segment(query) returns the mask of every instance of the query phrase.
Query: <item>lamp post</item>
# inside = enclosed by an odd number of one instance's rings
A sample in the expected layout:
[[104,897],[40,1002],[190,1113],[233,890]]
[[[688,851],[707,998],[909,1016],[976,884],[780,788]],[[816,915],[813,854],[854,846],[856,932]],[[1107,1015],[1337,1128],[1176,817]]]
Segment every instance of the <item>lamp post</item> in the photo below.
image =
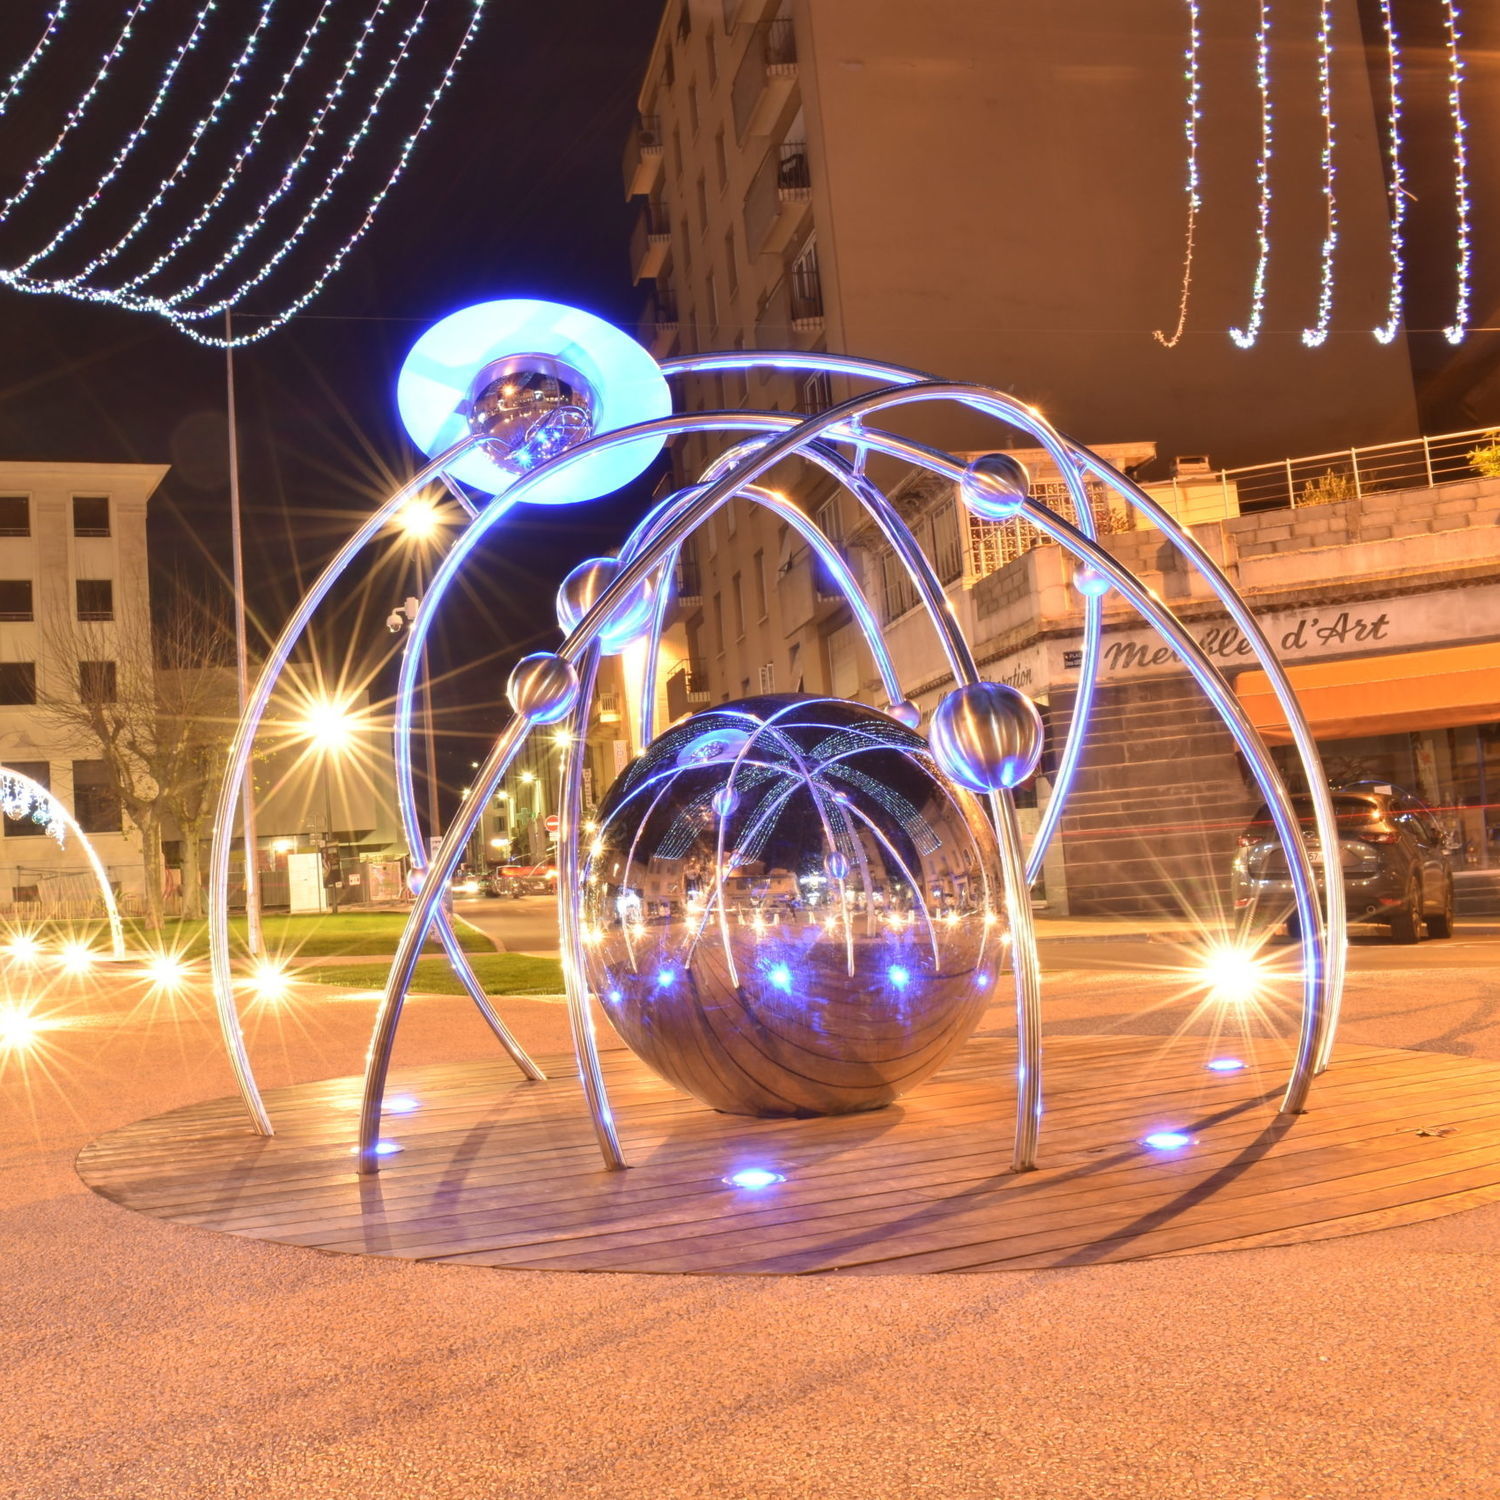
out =
[[[427,586],[425,544],[431,540],[443,524],[442,512],[429,500],[415,497],[403,505],[397,516],[398,525],[415,549],[418,593],[392,612],[388,620],[389,629],[398,633],[411,623]],[[425,639],[421,649],[420,669],[429,847],[434,847],[440,832],[440,818],[434,720],[427,648]]]
[[299,728],[320,755],[325,809],[325,888],[328,892],[331,911],[338,912],[339,879],[329,879],[330,875],[342,876],[333,820],[333,801],[329,766],[331,760],[350,746],[353,724],[347,705],[324,699],[312,704],[300,722]]

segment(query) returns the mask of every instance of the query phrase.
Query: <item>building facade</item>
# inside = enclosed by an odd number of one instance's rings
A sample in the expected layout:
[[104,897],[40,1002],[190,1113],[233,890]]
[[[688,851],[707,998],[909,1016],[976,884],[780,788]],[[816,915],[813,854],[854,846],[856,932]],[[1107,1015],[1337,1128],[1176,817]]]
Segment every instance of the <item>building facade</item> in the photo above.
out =
[[[1009,390],[1150,486],[1179,519],[1213,534],[1216,555],[1308,670],[1472,644],[1444,597],[1482,602],[1466,578],[1433,563],[1432,537],[1461,528],[1474,546],[1490,513],[1461,441],[1447,467],[1360,490],[1341,454],[1408,438],[1418,430],[1408,356],[1365,332],[1382,321],[1385,269],[1369,254],[1340,262],[1340,328],[1313,350],[1299,336],[1317,299],[1317,247],[1324,230],[1314,151],[1278,155],[1277,273],[1256,347],[1236,348],[1226,330],[1244,322],[1253,258],[1217,228],[1200,243],[1189,326],[1172,349],[1151,336],[1174,322],[1182,261],[1181,10],[1086,1],[921,7],[880,0],[672,0],[664,12],[624,159],[625,191],[640,201],[631,268],[651,293],[640,335],[657,356],[730,348],[825,350],[869,357]],[[1064,910],[1121,912],[1220,900],[1249,794],[1231,745],[1178,667],[1112,611],[1094,747],[1047,875],[1047,900]],[[801,540],[765,509],[732,501],[684,549],[676,608],[688,658],[677,670],[670,714],[764,691],[873,693],[873,673],[847,609]],[[998,526],[967,515],[949,486],[888,467],[875,475],[914,527],[989,675],[1010,678],[1045,706],[1055,739],[1068,720],[1082,622],[1064,558],[1018,525]],[[1494,781],[1491,707],[1443,702],[1424,726],[1399,717],[1356,754],[1349,721],[1323,716],[1332,765],[1358,761],[1452,809],[1480,866],[1494,854],[1482,806]],[[821,472],[789,464],[771,476],[840,546],[877,611],[900,673],[925,714],[951,681],[900,567]],[[1333,6],[1341,216],[1347,244],[1384,243],[1389,221],[1377,126],[1353,0]],[[848,381],[774,373],[685,381],[686,405],[816,412],[854,392]],[[1220,640],[1225,630],[1168,560],[1164,541],[1099,492],[1092,502],[1107,543]],[[1220,101],[1242,88],[1246,129],[1253,125],[1254,32],[1233,16],[1203,13],[1204,63]],[[1005,449],[1028,463],[1035,492],[1066,501],[1060,475],[1003,428],[897,417],[890,426],[957,451]],[[1280,142],[1320,138],[1312,45],[1278,51]],[[1232,181],[1256,146],[1221,129],[1203,141],[1204,182]],[[674,447],[674,480],[690,483],[717,450],[693,439]],[[1366,639],[1333,625],[1370,609],[1388,623]],[[1354,533],[1332,540],[1341,506],[1354,508]],[[1385,635],[1396,599],[1406,635]]]
[[[168,470],[165,465],[0,462],[0,763],[47,787],[74,815],[97,850],[112,882],[127,896],[142,892],[143,866],[139,837],[123,819],[102,760],[66,725],[37,705],[85,691],[113,696],[119,682],[150,676],[150,603],[146,539],[147,504]],[[59,848],[32,822],[6,818],[0,838],[0,908],[91,903],[97,892],[87,861],[71,842]]]

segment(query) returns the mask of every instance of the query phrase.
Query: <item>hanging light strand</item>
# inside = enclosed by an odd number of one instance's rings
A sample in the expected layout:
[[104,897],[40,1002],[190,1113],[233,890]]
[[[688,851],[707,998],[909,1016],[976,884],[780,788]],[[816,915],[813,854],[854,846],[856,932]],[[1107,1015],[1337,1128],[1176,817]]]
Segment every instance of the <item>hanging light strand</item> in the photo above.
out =
[[472,0],[473,14],[462,38],[432,93],[416,126],[407,136],[393,171],[367,205],[363,218],[312,283],[300,296],[247,335],[230,340],[196,329],[176,320],[180,330],[198,342],[214,347],[223,347],[232,342],[236,346],[260,340],[286,323],[317,296],[371,226],[382,204],[402,176],[420,138],[428,128],[437,106],[452,80],[463,57],[480,27],[485,0]]
[[[387,7],[389,0],[379,0],[345,66],[324,98],[300,149],[251,219],[239,229],[228,247],[210,267],[179,291],[165,297],[144,297],[131,304],[168,314],[183,305],[228,268],[256,235],[264,228],[271,209],[289,192],[300,170],[322,136],[325,121],[338,102],[363,55],[374,24]],[[263,280],[296,242],[331,193],[369,131],[382,98],[397,79],[411,43],[424,23],[430,0],[424,0],[415,17],[403,33],[387,73],[375,91],[362,118],[292,235],[256,274],[211,309],[187,316],[212,316],[235,304],[241,292]]]
[[1393,343],[1402,321],[1405,291],[1404,228],[1407,199],[1401,130],[1402,116],[1402,62],[1400,38],[1395,26],[1392,0],[1380,0],[1381,17],[1385,35],[1388,65],[1387,127],[1391,201],[1389,246],[1391,271],[1385,324],[1374,330],[1374,337],[1382,344]]
[[1322,187],[1326,216],[1320,263],[1320,285],[1316,325],[1302,330],[1302,342],[1311,349],[1324,344],[1330,331],[1334,294],[1335,260],[1339,234],[1336,179],[1335,144],[1336,129],[1332,93],[1332,41],[1333,0],[1320,0],[1318,43],[1318,79],[1320,108],[1323,124],[1323,144],[1321,153]]
[[7,81],[4,91],[0,93],[0,115],[4,114],[12,99],[19,91],[26,78],[39,62],[51,43],[67,10],[68,0],[60,0],[48,15],[44,31],[30,53]]
[[1270,0],[1261,0],[1257,38],[1256,72],[1260,103],[1260,150],[1257,168],[1257,179],[1259,194],[1257,218],[1257,262],[1253,283],[1250,315],[1243,328],[1231,328],[1230,337],[1239,348],[1248,349],[1256,343],[1263,322],[1270,251],[1269,229],[1272,203],[1271,167],[1274,133],[1270,56],[1272,15]]
[[1188,45],[1185,55],[1186,101],[1184,123],[1186,146],[1186,193],[1187,211],[1184,253],[1177,322],[1170,336],[1159,329],[1154,331],[1155,339],[1170,350],[1182,339],[1187,319],[1192,286],[1197,220],[1202,205],[1198,156],[1198,129],[1201,95],[1200,53],[1201,43],[1199,0],[1186,0],[1188,16]]
[[[301,69],[336,0],[323,0],[321,7],[301,46],[266,108],[252,128],[215,192],[197,213],[187,227],[175,235],[167,247],[143,272],[123,283],[121,291],[129,291],[155,275],[192,241],[229,194],[246,162],[258,148],[264,131],[279,111],[289,85]],[[111,262],[135,238],[168,191],[180,178],[197,150],[196,137],[171,175],[121,239],[100,257],[95,269]]]
[[1471,294],[1471,261],[1472,255],[1466,134],[1467,130],[1462,101],[1463,64],[1460,54],[1459,8],[1456,0],[1444,0],[1444,18],[1449,82],[1448,101],[1453,130],[1453,152],[1457,231],[1457,297],[1453,324],[1444,329],[1444,337],[1452,346],[1462,342],[1467,332]]
[[[22,275],[38,262],[51,255],[88,215],[147,133],[166,100],[172,84],[183,63],[199,43],[211,15],[217,8],[218,0],[208,0],[198,12],[191,31],[170,58],[151,101],[137,126],[130,132],[93,188],[49,241],[13,270]],[[265,14],[273,0],[266,0],[261,23]]]
[[121,31],[102,61],[93,81],[66,116],[61,129],[51,145],[31,166],[16,193],[0,205],[0,222],[4,222],[14,208],[28,196],[35,185],[45,174],[73,131],[86,115],[93,100],[103,85],[117,60],[133,36],[135,23],[153,0],[136,0]]

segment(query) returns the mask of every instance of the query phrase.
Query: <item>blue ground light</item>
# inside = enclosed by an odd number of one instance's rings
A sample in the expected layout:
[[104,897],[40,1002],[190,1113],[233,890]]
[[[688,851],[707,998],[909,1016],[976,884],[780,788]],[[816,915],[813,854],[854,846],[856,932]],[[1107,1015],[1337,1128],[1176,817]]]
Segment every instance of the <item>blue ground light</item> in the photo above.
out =
[[767,1168],[753,1167],[739,1170],[722,1179],[726,1185],[745,1189],[756,1190],[771,1186],[786,1181],[785,1176]]
[[788,991],[791,986],[792,978],[790,968],[784,963],[778,963],[770,968],[767,975],[769,982],[776,988],[783,991]]
[[1241,1059],[1224,1057],[1211,1060],[1205,1065],[1209,1070],[1222,1073],[1238,1071],[1245,1068],[1246,1064]]
[[1193,1139],[1190,1135],[1176,1131],[1158,1131],[1147,1135],[1142,1143],[1156,1150],[1168,1151],[1181,1149],[1191,1144]]
[[418,1100],[410,1096],[394,1096],[384,1101],[383,1112],[389,1114],[404,1114],[413,1112],[421,1108]]
[[904,988],[910,980],[910,971],[902,965],[891,965],[888,970],[888,977],[893,986],[900,988]]

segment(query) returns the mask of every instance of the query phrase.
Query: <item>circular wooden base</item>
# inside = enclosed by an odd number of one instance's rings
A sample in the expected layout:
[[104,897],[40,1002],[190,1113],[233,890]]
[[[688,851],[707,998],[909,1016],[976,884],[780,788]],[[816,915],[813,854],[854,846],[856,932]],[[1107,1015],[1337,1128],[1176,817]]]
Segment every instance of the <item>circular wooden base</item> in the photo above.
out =
[[[870,1114],[767,1122],[714,1113],[662,1083],[625,1051],[605,1053],[605,1071],[630,1171],[603,1171],[570,1060],[546,1059],[550,1081],[527,1084],[498,1061],[410,1069],[393,1080],[385,1135],[401,1148],[374,1178],[353,1171],[359,1080],[342,1079],[275,1090],[265,1098],[279,1134],[256,1137],[234,1098],[185,1108],[111,1132],[82,1151],[77,1170],[90,1188],[124,1206],[172,1222],[331,1251],[515,1268],[700,1273],[917,1273],[1071,1266],[1327,1238],[1441,1216],[1500,1198],[1500,1066],[1443,1054],[1343,1047],[1299,1118],[1275,1113],[1288,1055],[1282,1043],[1257,1042],[1242,1071],[1213,1072],[1204,1038],[1060,1037],[1047,1042],[1046,1107],[1039,1171],[1010,1174],[1013,1043],[976,1037],[941,1073],[895,1105]],[[724,1179],[755,1166],[785,1178],[759,1190],[733,1186]],[[1192,1138],[1168,1151],[1141,1144],[1148,1134],[1166,1129]]]

